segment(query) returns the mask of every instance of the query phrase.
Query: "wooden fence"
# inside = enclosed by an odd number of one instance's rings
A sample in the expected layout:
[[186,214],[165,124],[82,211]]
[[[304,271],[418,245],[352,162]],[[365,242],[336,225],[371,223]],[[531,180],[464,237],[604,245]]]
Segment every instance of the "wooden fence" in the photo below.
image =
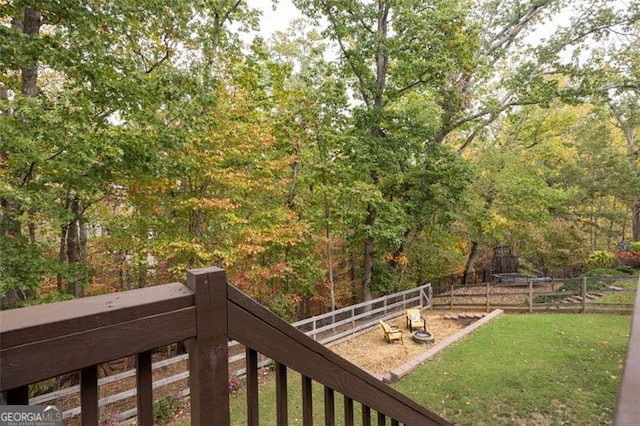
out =
[[[388,319],[402,315],[407,308],[417,307],[422,309],[431,307],[432,293],[430,283],[422,286],[382,297],[295,322],[292,326],[324,345],[329,345],[358,335],[378,326],[378,319]],[[176,366],[179,371],[175,374],[153,381],[153,389],[159,391],[176,383],[185,383],[180,390],[172,393],[180,397],[188,396],[190,392],[186,381],[190,375],[186,365],[189,355],[183,354],[152,363],[152,373]],[[228,342],[229,364],[232,372],[240,377],[245,375],[245,347],[236,340]],[[75,385],[30,398],[30,404],[56,404],[80,392],[80,385]],[[136,389],[132,388],[99,398],[99,408],[129,400],[136,395]],[[136,373],[134,368],[98,379],[98,388],[103,388],[120,381],[135,377]],[[64,407],[63,418],[69,419],[81,414],[81,406]],[[124,420],[136,416],[136,408],[130,408],[120,412],[117,420]],[[258,366],[263,367],[272,363],[271,359],[263,356],[258,358]]]
[[191,423],[195,425],[230,425],[229,392],[229,340],[236,340],[245,346],[247,425],[259,425],[258,353],[275,361],[277,425],[288,425],[287,388],[287,370],[293,369],[302,375],[302,417],[304,425],[313,425],[313,398],[311,387],[313,380],[324,386],[324,417],[326,426],[335,424],[335,392],[344,395],[345,424],[354,425],[354,401],[361,404],[362,424],[370,425],[372,410],[377,412],[378,425],[385,424],[388,418],[393,425],[451,424],[444,419],[389,387],[290,325],[227,283],[224,271],[216,267],[189,271],[187,278],[188,288],[180,283],[0,312],[0,391],[6,392],[7,404],[29,404],[29,384],[74,371],[80,371],[81,416],[83,424],[91,425],[99,423],[98,364],[132,355],[136,358],[136,392],[138,425],[153,425],[152,349],[183,340],[189,340]]
[[[488,312],[494,309],[500,309],[513,312],[615,313],[631,313],[633,309],[633,298],[629,296],[629,302],[617,303],[606,296],[611,295],[635,294],[637,288],[629,289],[615,287],[616,282],[634,280],[636,278],[580,278],[580,290],[568,291],[561,291],[562,285],[568,281],[577,279],[557,279],[546,281],[516,281],[498,284],[494,283],[486,283],[478,285],[449,285],[445,287],[440,287],[434,291],[432,306],[435,309],[464,310],[484,310]],[[590,290],[592,280],[607,284],[603,289],[595,290]]]

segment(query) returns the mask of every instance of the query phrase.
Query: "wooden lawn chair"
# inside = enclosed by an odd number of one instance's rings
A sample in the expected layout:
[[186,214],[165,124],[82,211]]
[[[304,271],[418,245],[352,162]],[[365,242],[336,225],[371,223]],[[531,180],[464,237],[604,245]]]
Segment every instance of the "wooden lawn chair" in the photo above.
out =
[[388,325],[387,323],[381,320],[379,322],[384,332],[384,336],[385,340],[389,343],[399,340],[403,345],[403,332],[396,327]]
[[406,309],[406,319],[407,327],[411,332],[414,329],[423,329],[426,333],[426,320],[421,314],[420,309],[415,308],[413,309]]

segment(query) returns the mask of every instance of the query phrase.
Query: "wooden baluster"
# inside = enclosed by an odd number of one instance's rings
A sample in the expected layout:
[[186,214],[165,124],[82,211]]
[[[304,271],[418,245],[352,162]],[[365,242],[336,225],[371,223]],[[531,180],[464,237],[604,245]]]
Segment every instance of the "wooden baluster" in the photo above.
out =
[[97,365],[92,366],[81,369],[80,376],[81,402],[81,416],[83,425],[97,425],[99,419],[98,396],[98,382]]
[[247,424],[250,426],[259,426],[258,385],[258,380],[257,351],[246,347],[246,369],[247,399]]
[[8,390],[6,396],[8,406],[9,405],[29,405],[29,390],[28,386],[23,386]]
[[385,426],[386,424],[386,417],[383,413],[379,412],[377,413],[378,425],[379,426]]
[[334,394],[334,390],[326,386],[324,388],[324,396],[325,418],[325,426],[335,426],[335,413]]
[[313,426],[313,407],[312,384],[312,379],[306,376],[302,375],[302,394],[303,426]]
[[276,395],[277,417],[277,424],[280,426],[287,426],[288,424],[287,390],[287,367],[283,364],[276,362]]
[[344,396],[344,410],[345,426],[353,426],[354,424],[354,409],[353,411],[354,406],[353,399],[350,398],[346,396]]
[[362,422],[363,426],[370,426],[371,414],[371,412],[370,407],[363,405],[362,406]]
[[152,376],[152,355],[151,350],[136,354],[136,368],[137,390],[137,416],[138,414],[137,424],[143,426],[153,426],[153,399]]

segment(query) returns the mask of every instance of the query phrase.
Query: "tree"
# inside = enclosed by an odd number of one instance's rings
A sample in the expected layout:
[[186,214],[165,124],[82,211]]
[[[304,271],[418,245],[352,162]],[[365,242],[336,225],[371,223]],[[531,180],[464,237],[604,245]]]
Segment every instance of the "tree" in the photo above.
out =
[[[339,219],[341,192],[345,182],[341,163],[336,157],[347,121],[345,113],[348,104],[344,83],[339,79],[336,67],[327,60],[327,43],[315,29],[308,27],[306,21],[300,20],[292,25],[289,31],[276,33],[272,41],[272,51],[280,70],[286,70],[282,84],[275,85],[273,94],[278,106],[273,118],[277,138],[290,144],[288,151],[291,156],[292,183],[287,200],[288,207],[296,212],[299,221],[308,223],[313,233],[304,248],[305,252],[300,252],[301,246],[296,249],[298,260],[292,258],[293,262],[302,263],[311,271],[317,271],[319,265],[309,268],[310,260],[322,253],[324,269],[324,277],[318,274],[315,288],[308,288],[302,295],[322,301],[326,295],[322,288],[327,284],[329,304],[334,310],[338,302],[339,283],[341,278],[338,273],[341,264],[348,263],[348,256],[340,249],[347,237],[348,231]],[[342,292],[351,295],[354,291]]]
[[631,235],[632,241],[640,241],[640,189],[640,149],[636,147],[636,131],[640,126],[640,97],[636,91],[627,91],[624,96],[610,103],[610,109],[611,115],[615,118],[617,127],[622,131],[626,141],[626,153],[628,158],[629,166],[627,180],[632,183],[628,195],[631,206]]
[[[409,173],[424,166],[432,141],[428,138],[437,124],[424,122],[426,117],[415,107],[420,104],[433,110],[433,94],[452,71],[467,68],[472,57],[474,38],[465,31],[465,9],[457,2],[440,2],[430,5],[410,1],[404,2],[383,1],[367,3],[330,1],[297,1],[297,5],[312,18],[322,16],[330,23],[325,34],[337,43],[343,63],[342,73],[352,84],[353,95],[358,101],[350,113],[353,121],[348,139],[342,149],[350,164],[354,195],[361,200],[360,213],[353,216],[361,223],[351,225],[356,231],[352,239],[363,244],[362,267],[363,296],[366,301],[371,298],[375,286],[379,290],[389,289],[384,281],[375,282],[374,269],[379,271],[378,278],[382,278],[388,265],[384,265],[385,254],[397,251],[411,228],[403,200],[410,184]],[[424,127],[410,124],[408,117],[420,118]]]
[[484,2],[474,2],[469,20],[471,25],[478,30],[479,46],[475,54],[474,66],[463,73],[450,75],[442,95],[443,123],[438,140],[455,142],[458,152],[464,152],[486,128],[512,109],[530,105],[548,105],[555,99],[561,98],[575,103],[583,100],[595,89],[576,76],[572,63],[582,60],[589,46],[611,33],[617,33],[638,20],[639,16],[637,5],[628,6],[607,0],[587,1],[528,0],[496,0]]
[[[52,233],[59,231],[59,266],[44,261],[49,272],[58,272],[58,288],[80,296],[89,278],[87,247],[89,214],[106,197],[118,196],[125,180],[161,172],[167,154],[177,146],[170,119],[164,112],[172,102],[184,102],[175,83],[188,83],[179,71],[185,58],[180,55],[211,53],[217,44],[225,40],[224,26],[232,16],[250,23],[255,16],[237,2],[206,2],[195,4],[180,3],[171,8],[162,5],[137,2],[112,2],[108,4],[90,1],[65,5],[54,2],[40,2],[34,5],[20,1],[11,1],[4,5],[0,17],[0,30],[3,38],[0,67],[2,71],[2,112],[0,126],[3,130],[1,149],[3,184],[1,197],[3,207],[1,236],[11,236],[4,248],[14,256],[21,254],[20,249],[38,252],[41,259],[51,258],[36,243],[36,238],[46,245],[52,243]],[[2,292],[10,291],[14,281],[6,281],[17,272],[6,262],[2,268]],[[40,273],[31,275],[22,285],[33,289],[42,284],[42,267]],[[30,240],[27,247],[22,237],[24,224],[29,228]],[[206,75],[212,75],[210,60]]]
[[638,192],[639,156],[635,140],[636,130],[639,125],[639,112],[640,64],[639,59],[640,47],[639,28],[637,20],[639,13],[637,4],[633,4],[629,9],[629,14],[635,16],[635,20],[630,18],[626,25],[613,31],[605,32],[590,49],[590,57],[586,60],[575,60],[572,64],[572,72],[580,87],[586,87],[587,100],[595,104],[606,106],[611,116],[624,136],[626,143],[627,162],[630,167],[624,180],[631,183],[631,189],[627,194],[631,220],[631,238],[636,241],[640,236],[640,196]]

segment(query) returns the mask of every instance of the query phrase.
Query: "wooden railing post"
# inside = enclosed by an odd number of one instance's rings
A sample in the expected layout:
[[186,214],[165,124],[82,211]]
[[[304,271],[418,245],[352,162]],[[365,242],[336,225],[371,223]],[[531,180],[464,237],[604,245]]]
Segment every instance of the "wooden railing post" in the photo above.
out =
[[529,280],[528,283],[528,307],[529,313],[533,312],[533,284],[532,280]]
[[187,277],[187,285],[195,294],[196,318],[196,337],[189,341],[191,418],[191,424],[198,426],[221,426],[230,424],[228,381],[228,326],[227,285],[225,271],[216,267],[188,270]]

